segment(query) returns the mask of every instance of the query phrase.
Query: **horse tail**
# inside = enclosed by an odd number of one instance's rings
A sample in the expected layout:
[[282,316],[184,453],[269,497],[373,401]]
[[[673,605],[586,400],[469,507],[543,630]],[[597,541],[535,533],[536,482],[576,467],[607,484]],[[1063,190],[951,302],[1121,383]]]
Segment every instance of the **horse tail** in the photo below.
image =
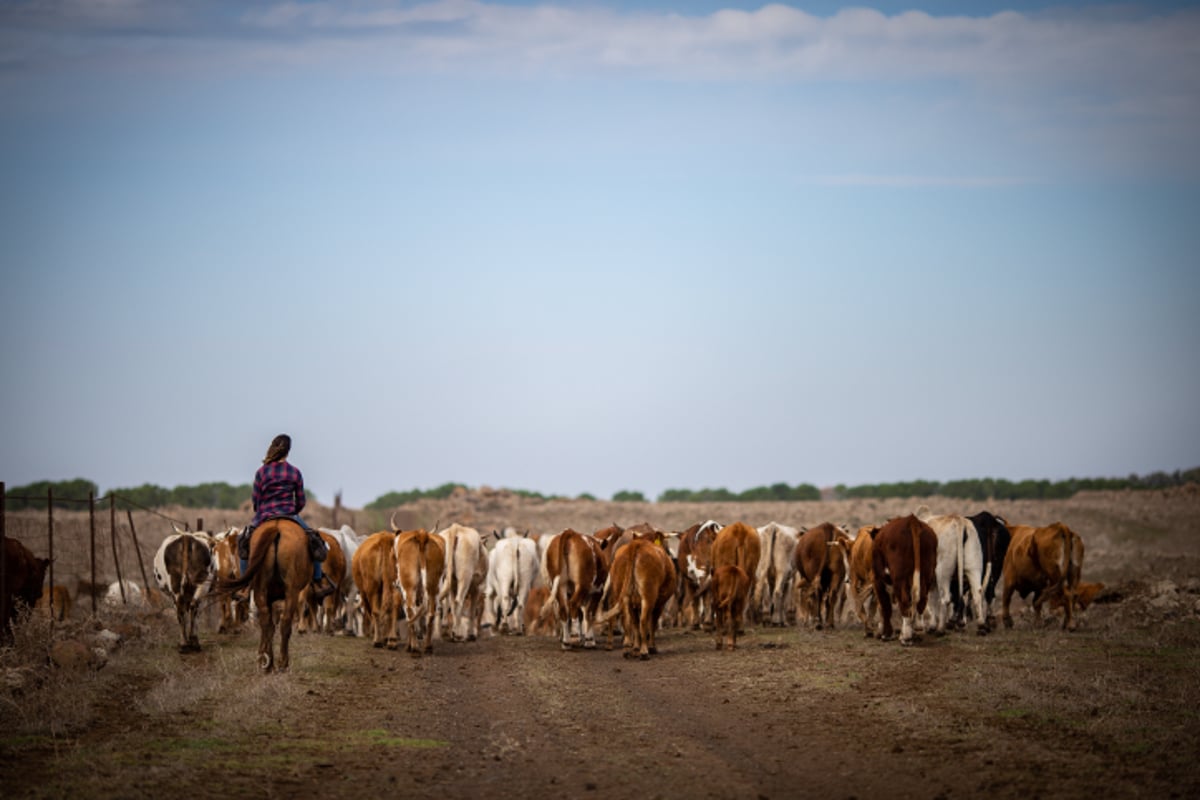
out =
[[230,581],[223,581],[220,588],[224,591],[234,591],[245,588],[251,584],[262,570],[272,545],[278,541],[281,532],[276,526],[271,535],[259,535],[263,529],[259,526],[252,535],[251,545],[247,569],[240,577]]

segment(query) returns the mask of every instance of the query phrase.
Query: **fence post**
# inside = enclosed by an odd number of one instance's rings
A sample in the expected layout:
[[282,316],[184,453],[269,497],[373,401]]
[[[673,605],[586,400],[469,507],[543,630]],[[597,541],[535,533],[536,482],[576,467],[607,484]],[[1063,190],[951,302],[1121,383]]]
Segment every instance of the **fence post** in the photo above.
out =
[[53,503],[53,490],[51,485],[47,487],[47,511],[49,559],[49,589],[48,606],[50,610],[51,626],[56,618],[54,602],[54,588],[55,584],[54,575],[54,526]]
[[92,595],[92,606],[93,616],[97,615],[96,580],[96,546],[95,523],[95,500],[93,491],[89,491],[88,505],[89,509],[90,556]]
[[203,523],[203,518],[197,518],[196,525],[196,532],[201,532],[204,530]]
[[[7,562],[5,542],[6,532],[6,483],[0,480],[0,599],[7,599],[7,591],[6,580]],[[0,626],[5,626],[8,619],[0,619]],[[7,602],[3,605],[7,610]],[[1,635],[4,630],[0,630]]]
[[144,585],[146,586],[146,594],[148,597],[149,591],[149,585],[142,555],[140,550],[140,546],[134,526],[131,509],[127,509],[127,516],[130,528],[131,535],[137,556],[140,571],[143,578]]
[[111,544],[115,568],[117,576],[118,584],[121,588],[122,600],[124,604],[128,605],[128,598],[126,597],[124,583],[121,568],[115,526],[115,496],[110,493],[110,534]]

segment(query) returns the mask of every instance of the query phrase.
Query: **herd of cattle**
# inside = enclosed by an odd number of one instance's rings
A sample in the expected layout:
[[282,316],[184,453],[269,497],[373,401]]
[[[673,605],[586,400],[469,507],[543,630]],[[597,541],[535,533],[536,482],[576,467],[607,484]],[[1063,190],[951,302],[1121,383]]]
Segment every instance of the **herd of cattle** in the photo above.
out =
[[[485,534],[457,523],[436,531],[391,529],[360,537],[349,527],[319,530],[329,549],[324,568],[337,590],[319,602],[302,593],[300,628],[368,635],[376,647],[399,648],[401,627],[407,627],[406,649],[415,655],[432,652],[432,639],[472,641],[488,626],[502,634],[556,632],[563,648],[595,648],[597,632],[607,629],[610,648],[618,618],[626,655],[647,658],[655,651],[655,633],[663,626],[684,625],[713,631],[717,648],[734,649],[744,625],[810,625],[820,630],[854,614],[868,637],[895,638],[894,615],[900,616],[899,642],[910,645],[918,628],[940,634],[971,621],[981,635],[996,627],[993,605],[1000,585],[1002,622],[1010,628],[1012,594],[1029,599],[1039,622],[1045,605],[1063,610],[1062,628],[1075,629],[1078,610],[1089,604],[1101,585],[1080,583],[1084,549],[1081,537],[1061,522],[1041,527],[1013,525],[986,511],[972,516],[932,515],[924,505],[913,514],[853,532],[830,523],[799,529],[771,522],[757,529],[741,521],[726,525],[709,520],[679,532],[659,530],[645,522],[625,529],[615,524],[586,535],[570,528],[554,535],[528,536],[510,528]],[[154,558],[155,581],[176,607],[182,650],[198,649],[197,618],[202,604],[215,603],[220,609],[219,633],[233,630],[250,616],[249,604],[220,589],[239,577],[235,528],[214,534],[178,532],[164,539]],[[8,564],[45,563],[30,554],[9,558],[14,539],[5,541]],[[32,604],[26,583],[42,584],[40,574],[25,578],[23,600]],[[11,586],[18,568],[5,571]]]

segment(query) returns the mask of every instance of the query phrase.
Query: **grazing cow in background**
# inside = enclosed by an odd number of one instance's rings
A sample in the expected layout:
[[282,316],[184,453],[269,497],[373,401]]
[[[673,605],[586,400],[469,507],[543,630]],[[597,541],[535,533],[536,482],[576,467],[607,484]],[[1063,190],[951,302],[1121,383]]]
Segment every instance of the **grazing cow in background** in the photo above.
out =
[[32,609],[42,594],[46,570],[50,563],[49,559],[36,558],[31,551],[17,539],[6,536],[3,540],[3,549],[0,553],[3,563],[5,580],[3,594],[0,594],[0,642],[9,640],[12,636],[12,627],[18,617],[18,603],[23,604],[26,609]]
[[871,638],[875,633],[875,613],[877,604],[874,593],[873,547],[874,539],[879,530],[879,526],[861,526],[851,545],[849,567],[849,590],[853,600],[855,611],[859,619],[863,623],[866,637]]
[[537,546],[533,540],[520,536],[499,540],[490,554],[486,594],[486,616],[493,621],[500,633],[524,634],[526,627],[525,612],[526,604],[539,568]]
[[35,604],[35,608],[55,621],[62,622],[70,615],[73,607],[73,600],[67,587],[56,583],[53,587],[43,587],[43,592]]
[[751,581],[746,572],[736,565],[726,565],[714,569],[711,575],[709,591],[714,612],[714,631],[717,649],[733,650],[737,648],[736,641],[739,624],[745,612],[745,607],[751,595]]
[[722,526],[713,520],[709,520],[704,523],[694,525],[680,534],[676,562],[679,587],[677,591],[683,624],[698,630],[707,612],[703,604],[704,592],[700,586],[707,586],[707,579],[711,566],[711,550],[717,534]]
[[[216,580],[228,583],[240,578],[240,561],[237,554],[237,538],[242,532],[242,528],[232,527],[227,531],[223,531],[214,535],[213,555]],[[216,595],[220,616],[217,633],[229,633],[241,627],[249,617],[249,599],[233,600],[231,593],[219,592]]]
[[310,628],[315,631],[332,635],[334,620],[342,606],[353,582],[347,575],[350,571],[348,562],[337,537],[323,529],[318,529],[318,534],[326,545],[327,553],[323,565],[323,571],[335,590],[319,601],[314,599],[311,584],[301,592],[301,611],[298,632],[304,633]]
[[1033,594],[1032,605],[1037,622],[1041,624],[1041,607],[1046,600],[1061,595],[1064,609],[1063,629],[1073,630],[1077,627],[1074,615],[1075,596],[1081,573],[1084,553],[1083,543],[1079,536],[1061,522],[1038,528],[1022,525],[1009,527],[1012,537],[1003,568],[1005,585],[1002,597],[1002,617],[1005,626],[1011,628],[1013,624],[1010,609],[1012,593],[1018,593],[1024,599]]
[[[1076,588],[1075,595],[1075,606],[1080,611],[1084,611],[1094,602],[1101,591],[1105,588],[1105,584],[1092,582],[1079,582]],[[1065,606],[1064,595],[1058,594],[1048,598],[1049,605],[1051,610],[1059,610]]]
[[[917,515],[930,526],[938,537],[938,551],[935,576],[936,580],[936,601],[933,605],[936,634],[943,635],[952,616],[956,627],[963,625],[963,607],[964,587],[969,590],[970,604],[979,635],[988,634],[989,628],[983,608],[983,556],[979,537],[972,522],[964,516],[921,514]],[[959,597],[958,608],[954,608],[954,595]]]
[[441,636],[441,615],[449,619],[449,637],[453,641],[475,641],[478,636],[483,595],[488,567],[487,554],[483,547],[479,532],[475,529],[455,523],[437,533],[443,540],[445,551],[445,572],[437,601],[440,612],[437,625]]
[[408,630],[406,650],[415,657],[432,652],[432,636],[437,613],[438,596],[446,564],[446,543],[440,536],[422,529],[397,532],[393,548],[398,599],[403,608]]
[[845,590],[846,577],[849,571],[849,554],[851,543],[848,534],[828,521],[803,531],[794,547],[792,561],[798,583],[802,591],[811,615],[816,618],[816,630],[822,630],[824,626],[834,627],[834,612]]
[[756,574],[753,596],[756,600],[758,613],[769,625],[784,626],[788,623],[788,601],[791,597],[795,574],[792,558],[800,532],[792,527],[771,522],[758,529],[763,546]]
[[881,527],[873,542],[873,567],[876,595],[882,621],[881,642],[894,638],[892,622],[893,594],[901,616],[900,643],[906,646],[912,644],[916,617],[924,613],[936,565],[937,555],[937,536],[927,524],[911,514],[905,517],[893,519]]
[[[1004,562],[1010,542],[1011,536],[1004,519],[986,511],[982,511],[968,517],[974,527],[979,538],[983,561],[983,606],[986,623],[989,629],[995,629],[996,625],[993,608],[997,584],[1002,574]],[[961,598],[955,599],[956,609],[962,605]],[[953,593],[955,587],[953,583],[951,587]]]
[[578,625],[578,642],[588,649],[595,648],[593,623],[608,574],[609,565],[600,541],[568,528],[553,538],[545,551],[544,570],[550,580],[550,604],[547,608],[556,612],[561,628],[561,647],[565,650],[572,649],[571,628]]
[[165,538],[155,554],[153,565],[155,580],[161,590],[169,596],[174,604],[181,634],[181,643],[178,650],[182,653],[198,651],[202,648],[195,630],[200,600],[211,590],[216,574],[216,565],[211,549],[212,541],[211,537],[186,533],[176,533]]
[[[611,605],[609,610],[597,618],[596,625],[607,623],[619,613],[622,617],[625,657],[631,657],[636,653],[643,661],[656,652],[655,635],[663,608],[676,589],[675,566],[657,534],[639,534],[618,550],[605,587],[605,593]],[[611,650],[611,631],[609,645]]]
[[354,582],[358,590],[363,622],[364,636],[369,630],[374,647],[398,648],[398,627],[397,616],[398,606],[395,596],[396,571],[393,553],[395,534],[387,531],[380,531],[368,536],[357,549],[352,559],[352,571]]
[[125,579],[119,582],[114,581],[107,588],[102,602],[105,606],[114,607],[123,605],[136,608],[142,607],[147,604],[140,585],[131,580]]

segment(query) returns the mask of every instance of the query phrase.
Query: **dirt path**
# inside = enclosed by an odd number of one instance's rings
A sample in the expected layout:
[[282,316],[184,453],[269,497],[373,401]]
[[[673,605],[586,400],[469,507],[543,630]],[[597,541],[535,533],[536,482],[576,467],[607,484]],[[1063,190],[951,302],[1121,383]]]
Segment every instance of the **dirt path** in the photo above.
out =
[[174,652],[170,636],[134,641],[94,678],[99,696],[93,725],[80,736],[57,738],[0,736],[0,781],[4,797],[382,797],[713,797],[1030,797],[1200,797],[1200,618],[1133,630],[1106,624],[1114,609],[1094,607],[1083,630],[1071,635],[1019,621],[1017,629],[982,638],[958,633],[908,649],[863,638],[859,629],[751,631],[738,652],[716,652],[709,636],[668,630],[660,639],[661,654],[647,662],[624,660],[618,651],[563,652],[551,638],[489,637],[468,645],[436,642],[433,656],[416,659],[351,638],[306,636],[294,640],[292,673],[262,677],[253,672],[256,633],[204,638],[205,652],[184,658]]

